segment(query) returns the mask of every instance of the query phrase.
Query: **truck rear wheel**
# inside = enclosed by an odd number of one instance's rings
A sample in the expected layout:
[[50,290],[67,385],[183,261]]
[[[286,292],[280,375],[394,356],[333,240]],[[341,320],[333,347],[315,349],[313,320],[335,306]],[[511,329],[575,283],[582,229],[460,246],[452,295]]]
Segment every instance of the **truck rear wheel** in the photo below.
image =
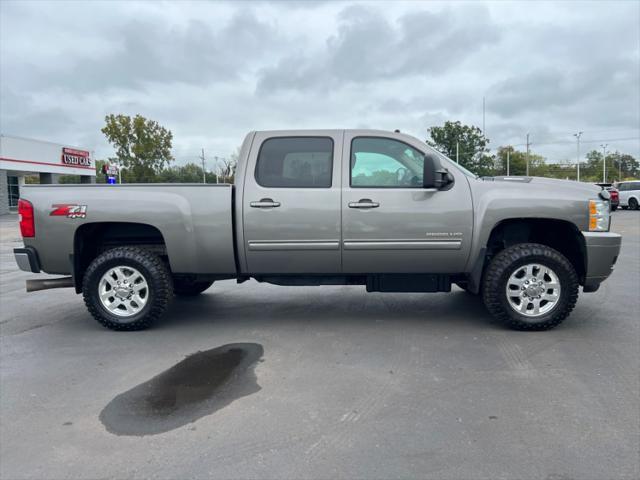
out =
[[525,243],[512,246],[498,253],[488,266],[484,276],[483,287],[483,297],[486,307],[492,315],[512,328],[518,330],[548,330],[560,324],[571,312],[577,301],[579,284],[577,275],[571,263],[559,252],[545,245],[532,243]]
[[157,255],[136,247],[118,247],[105,252],[93,260],[86,271],[83,280],[83,297],[88,310],[97,321],[109,329],[123,331],[142,330],[151,326],[165,311],[172,296],[172,279],[167,267]]
[[211,281],[199,281],[191,279],[185,278],[174,278],[173,281],[174,293],[178,296],[194,296],[198,295],[208,289],[215,282]]

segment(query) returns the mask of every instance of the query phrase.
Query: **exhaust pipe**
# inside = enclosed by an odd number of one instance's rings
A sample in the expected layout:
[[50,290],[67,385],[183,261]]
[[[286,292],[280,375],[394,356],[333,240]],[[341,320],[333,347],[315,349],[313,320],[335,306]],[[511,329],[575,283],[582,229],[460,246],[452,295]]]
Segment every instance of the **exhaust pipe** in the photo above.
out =
[[31,292],[49,289],[60,288],[65,288],[74,287],[74,283],[73,279],[70,275],[69,277],[65,277],[53,279],[42,279],[26,280],[26,291]]

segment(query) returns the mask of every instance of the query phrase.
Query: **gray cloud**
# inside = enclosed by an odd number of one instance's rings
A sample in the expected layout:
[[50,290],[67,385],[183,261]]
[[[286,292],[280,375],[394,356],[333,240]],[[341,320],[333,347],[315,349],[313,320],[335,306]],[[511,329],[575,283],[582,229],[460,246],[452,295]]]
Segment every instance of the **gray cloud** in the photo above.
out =
[[345,8],[339,15],[340,19],[337,33],[326,40],[325,48],[318,52],[297,52],[280,60],[277,65],[265,68],[261,73],[258,82],[258,93],[265,94],[284,89],[308,90],[319,89],[325,91],[348,82],[364,83],[412,75],[429,76],[438,76],[448,71],[486,45],[496,42],[499,38],[499,31],[491,19],[486,8],[480,5],[470,5],[465,11],[446,9],[438,12],[420,11],[408,13],[393,21],[389,21],[384,11],[376,11],[364,6],[358,5]]

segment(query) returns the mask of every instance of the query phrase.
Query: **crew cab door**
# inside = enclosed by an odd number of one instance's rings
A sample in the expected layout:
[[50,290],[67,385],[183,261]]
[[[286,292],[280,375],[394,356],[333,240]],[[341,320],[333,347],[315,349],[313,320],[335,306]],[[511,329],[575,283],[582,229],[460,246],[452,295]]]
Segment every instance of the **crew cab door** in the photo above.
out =
[[265,132],[256,134],[253,141],[244,178],[243,205],[244,246],[247,272],[253,274],[337,273],[341,272],[340,239],[340,199],[341,195],[340,174],[342,141],[343,133],[334,131],[319,131],[297,136]]
[[471,244],[473,216],[470,189],[465,175],[460,171],[451,169],[455,182],[448,190],[425,189],[422,185],[425,145],[407,136],[362,136],[355,132],[346,132],[344,142],[342,218],[343,242],[343,273],[451,273],[464,271]]

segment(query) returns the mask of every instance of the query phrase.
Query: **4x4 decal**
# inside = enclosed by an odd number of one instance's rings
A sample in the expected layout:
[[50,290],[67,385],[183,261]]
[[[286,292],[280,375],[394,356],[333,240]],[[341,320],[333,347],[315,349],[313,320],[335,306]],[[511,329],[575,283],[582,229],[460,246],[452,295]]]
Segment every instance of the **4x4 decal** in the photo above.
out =
[[86,218],[87,207],[86,205],[70,204],[54,204],[52,206],[53,210],[51,211],[50,216],[62,216],[73,219],[78,218]]

